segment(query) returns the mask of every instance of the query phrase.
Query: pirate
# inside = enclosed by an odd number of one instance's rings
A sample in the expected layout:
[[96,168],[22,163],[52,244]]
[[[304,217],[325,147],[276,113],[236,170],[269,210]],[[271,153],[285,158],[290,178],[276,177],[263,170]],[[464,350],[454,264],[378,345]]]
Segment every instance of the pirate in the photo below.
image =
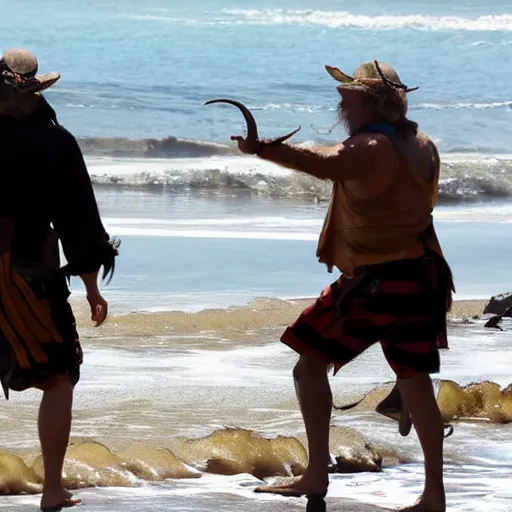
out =
[[437,197],[440,163],[438,151],[432,140],[417,130],[419,125],[407,118],[407,94],[413,90],[402,83],[396,71],[386,63],[374,61],[362,64],[351,77],[335,67],[326,66],[327,71],[338,83],[337,89],[341,97],[338,109],[340,121],[345,125],[350,138],[337,145],[307,149],[283,143],[292,134],[273,140],[260,140],[252,114],[242,105],[234,102],[242,111],[248,122],[248,137],[232,136],[241,151],[280,165],[333,183],[332,196],[318,244],[317,257],[331,271],[335,267],[343,274],[282,333],[281,341],[301,355],[293,373],[308,438],[309,462],[304,475],[290,485],[260,487],[256,491],[292,496],[324,497],[328,488],[329,430],[332,407],[332,395],[328,380],[328,369],[334,366],[334,373],[375,343],[380,342],[385,356],[396,376],[400,396],[417,432],[425,457],[426,482],[423,494],[415,504],[401,510],[420,512],[446,512],[443,476],[443,422],[435,397],[430,374],[440,370],[439,348],[446,347],[446,314],[450,307],[453,288],[450,270],[444,258],[434,229],[432,213]]
[[[61,475],[70,432],[73,390],[79,379],[82,354],[74,318],[68,299],[70,294],[67,280],[72,276],[80,276],[85,286],[92,319],[98,326],[107,318],[107,305],[98,288],[98,272],[103,267],[103,279],[112,277],[118,242],[110,240],[103,226],[88,173],[79,147],[74,137],[58,123],[55,112],[40,93],[59,80],[59,73],[37,75],[38,63],[35,56],[23,49],[10,49],[5,52],[0,62],[0,379],[7,400],[10,390],[19,391],[34,387],[43,391],[38,420],[39,434],[44,464],[44,481],[41,507],[45,512],[71,506],[79,502],[63,487]],[[68,264],[62,268],[59,259],[59,239]]]

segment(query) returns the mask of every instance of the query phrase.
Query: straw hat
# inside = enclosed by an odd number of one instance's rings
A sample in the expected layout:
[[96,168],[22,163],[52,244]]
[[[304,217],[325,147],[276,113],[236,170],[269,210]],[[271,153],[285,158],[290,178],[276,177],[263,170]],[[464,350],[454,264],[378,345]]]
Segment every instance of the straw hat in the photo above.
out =
[[361,64],[355,71],[353,76],[349,76],[336,67],[325,66],[328,73],[336,80],[341,83],[337,89],[357,90],[370,93],[377,94],[382,91],[383,85],[388,89],[401,90],[407,93],[418,89],[418,87],[410,88],[402,83],[397,72],[388,64],[383,62],[374,61]]
[[60,79],[60,73],[55,72],[37,75],[38,67],[38,62],[36,57],[30,52],[24,49],[17,48],[13,48],[5,51],[0,61],[0,87],[7,86],[13,87],[19,92],[38,93],[48,88]]

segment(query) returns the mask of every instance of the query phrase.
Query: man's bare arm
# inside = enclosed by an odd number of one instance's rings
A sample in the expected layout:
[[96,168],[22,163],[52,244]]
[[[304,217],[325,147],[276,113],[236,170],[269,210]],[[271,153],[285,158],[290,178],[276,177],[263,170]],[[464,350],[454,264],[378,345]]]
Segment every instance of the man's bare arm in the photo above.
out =
[[310,148],[307,148],[314,152],[324,156],[332,156],[342,149],[343,145],[342,143],[338,143],[338,144],[327,146],[314,146]]
[[382,169],[382,166],[393,160],[389,158],[390,151],[394,151],[391,142],[384,136],[380,134],[371,134],[367,133],[353,137],[343,144],[327,147],[306,149],[285,144],[264,146],[257,156],[261,158],[291,169],[306,173],[320,179],[329,179],[334,181],[355,180],[363,178],[377,168]]

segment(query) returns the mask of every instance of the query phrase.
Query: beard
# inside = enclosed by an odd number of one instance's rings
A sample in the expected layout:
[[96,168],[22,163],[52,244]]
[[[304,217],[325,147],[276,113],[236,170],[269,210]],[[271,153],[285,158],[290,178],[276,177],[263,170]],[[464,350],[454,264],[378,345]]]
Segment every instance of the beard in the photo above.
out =
[[338,105],[337,109],[338,123],[342,125],[349,136],[350,136],[354,135],[355,131],[352,127],[346,108],[343,107],[342,103],[341,101]]

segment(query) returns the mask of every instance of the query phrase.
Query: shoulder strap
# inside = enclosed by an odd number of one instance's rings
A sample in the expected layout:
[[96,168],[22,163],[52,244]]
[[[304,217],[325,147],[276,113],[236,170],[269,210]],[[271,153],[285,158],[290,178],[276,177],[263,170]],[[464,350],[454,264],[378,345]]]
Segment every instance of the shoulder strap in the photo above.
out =
[[405,158],[405,155],[403,153],[403,144],[401,144],[401,138],[398,134],[394,126],[388,123],[371,123],[359,133],[367,132],[368,133],[379,133],[386,136],[391,142],[400,155]]
[[372,123],[367,126],[362,130],[358,133],[379,133],[385,135],[392,142],[395,147],[398,139],[398,135],[395,128],[391,124],[382,122],[384,123]]

